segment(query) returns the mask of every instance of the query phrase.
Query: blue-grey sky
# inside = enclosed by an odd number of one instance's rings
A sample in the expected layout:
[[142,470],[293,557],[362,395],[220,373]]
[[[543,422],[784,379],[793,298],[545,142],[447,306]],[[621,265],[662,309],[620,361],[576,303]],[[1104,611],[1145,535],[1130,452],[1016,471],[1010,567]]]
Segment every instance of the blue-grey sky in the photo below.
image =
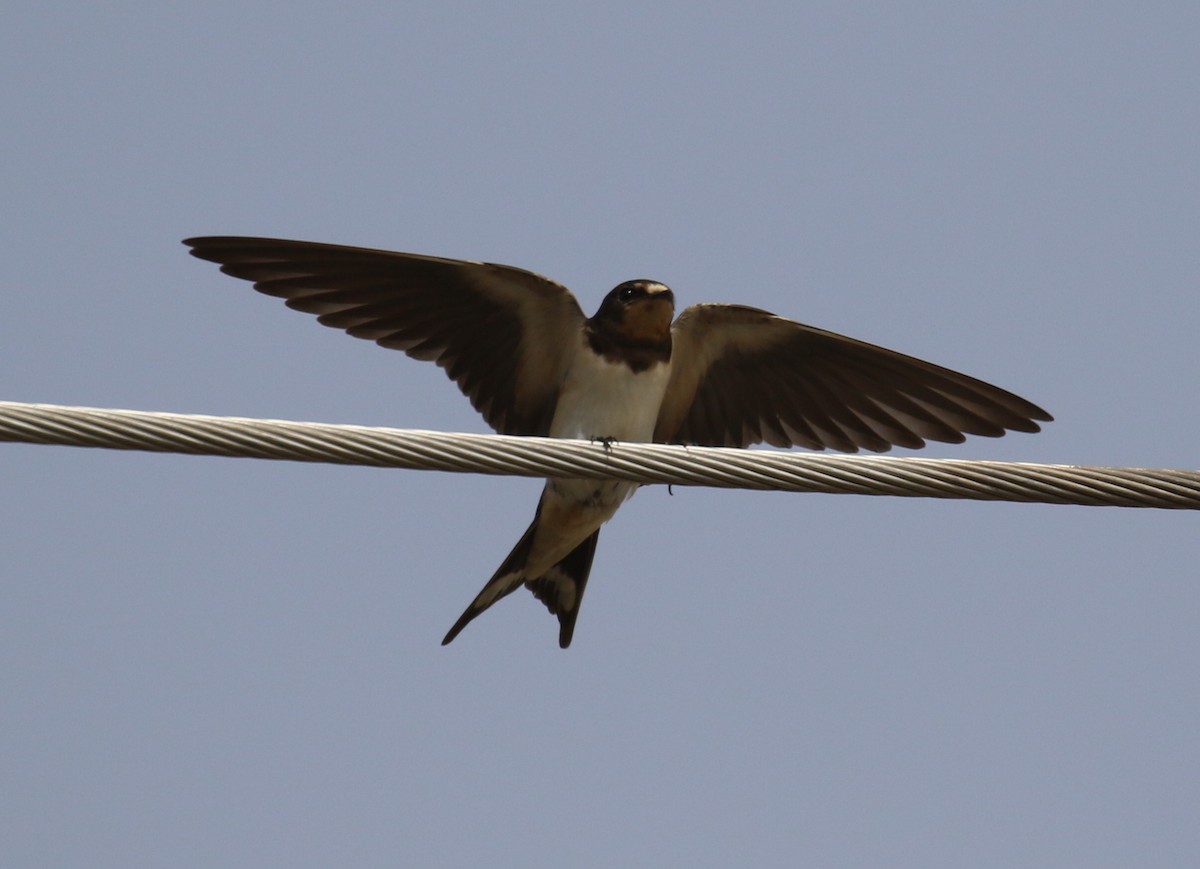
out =
[[[605,527],[572,649],[558,650],[556,622],[526,593],[506,598],[445,649],[438,641],[528,524],[538,481],[0,444],[0,862],[14,866],[628,866],[632,865],[1011,866],[1195,865],[1200,859],[1200,539],[1194,513],[649,488]],[[14,0],[0,14],[1,399],[474,431],[487,429],[439,369],[323,328],[185,254],[183,236],[257,233],[513,263],[565,282],[590,312],[616,282],[645,276],[671,284],[680,302],[746,302],[960,369],[1040,402],[1058,418],[1044,432],[924,451],[952,457],[1197,468],[1197,456],[1200,8],[1193,3],[884,4],[480,3],[38,4]]]

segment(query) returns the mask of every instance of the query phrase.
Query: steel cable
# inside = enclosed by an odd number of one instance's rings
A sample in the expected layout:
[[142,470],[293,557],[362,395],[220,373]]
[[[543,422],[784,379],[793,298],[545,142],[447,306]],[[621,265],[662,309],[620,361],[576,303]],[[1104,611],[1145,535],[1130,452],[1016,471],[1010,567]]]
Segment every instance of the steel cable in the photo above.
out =
[[605,444],[596,442],[444,432],[8,402],[0,402],[0,441],[492,474],[497,475],[584,477],[688,486],[1110,506],[1200,509],[1200,471],[1065,465],[902,457],[856,456],[628,443]]

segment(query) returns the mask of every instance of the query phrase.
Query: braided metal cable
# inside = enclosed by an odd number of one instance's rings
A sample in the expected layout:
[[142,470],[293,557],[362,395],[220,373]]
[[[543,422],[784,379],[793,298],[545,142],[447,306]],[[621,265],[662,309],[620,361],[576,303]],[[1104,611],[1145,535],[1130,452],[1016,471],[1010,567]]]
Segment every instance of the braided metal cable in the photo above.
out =
[[986,461],[833,455],[626,443],[605,444],[582,441],[440,432],[228,417],[0,402],[0,441],[4,441],[150,451],[538,477],[561,476],[628,480],[633,482],[771,490],[1200,510],[1200,471],[1041,464]]

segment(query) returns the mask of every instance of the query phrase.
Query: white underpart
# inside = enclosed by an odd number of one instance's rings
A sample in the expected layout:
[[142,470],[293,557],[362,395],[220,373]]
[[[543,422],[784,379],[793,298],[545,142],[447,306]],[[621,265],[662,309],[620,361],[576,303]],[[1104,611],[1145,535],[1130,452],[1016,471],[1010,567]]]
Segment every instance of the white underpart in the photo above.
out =
[[567,373],[556,411],[550,427],[550,436],[560,438],[600,438],[607,437],[634,442],[645,442],[651,439],[670,373],[670,364],[659,363],[644,371],[635,373],[624,363],[608,361],[589,350],[577,355],[575,363]]
[[[658,363],[636,374],[624,363],[608,361],[587,349],[577,355],[575,365],[568,371],[550,429],[550,437],[591,439],[612,438],[619,442],[647,442],[651,440],[670,373],[669,363]],[[611,517],[619,507],[637,489],[637,484],[625,482],[552,477],[547,483],[537,535],[524,572],[526,577],[538,577],[560,560]]]

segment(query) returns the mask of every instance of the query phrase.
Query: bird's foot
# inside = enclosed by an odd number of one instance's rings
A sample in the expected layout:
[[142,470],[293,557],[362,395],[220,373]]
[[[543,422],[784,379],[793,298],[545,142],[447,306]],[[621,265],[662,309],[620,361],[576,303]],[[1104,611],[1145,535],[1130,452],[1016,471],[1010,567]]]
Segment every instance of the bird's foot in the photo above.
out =
[[603,447],[606,453],[611,452],[613,444],[618,442],[617,438],[609,436],[607,437],[595,437],[591,438],[591,443],[600,443]]

